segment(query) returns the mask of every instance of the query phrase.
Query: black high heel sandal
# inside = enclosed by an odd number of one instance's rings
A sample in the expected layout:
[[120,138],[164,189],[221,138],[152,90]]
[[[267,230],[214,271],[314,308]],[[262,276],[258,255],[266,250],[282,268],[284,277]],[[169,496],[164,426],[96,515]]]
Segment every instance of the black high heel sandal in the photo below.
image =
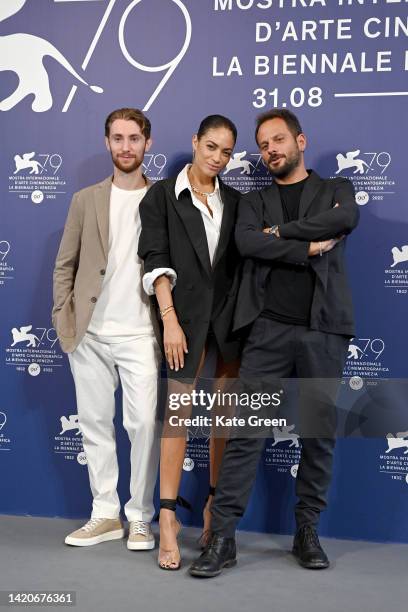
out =
[[[199,545],[201,549],[205,549],[206,547],[209,543],[210,542],[212,533],[211,534],[211,529],[206,529],[205,531],[204,529],[198,540],[198,545]],[[216,488],[210,485],[209,487],[209,491],[204,503],[203,516],[208,501],[210,496],[214,496],[216,491]]]

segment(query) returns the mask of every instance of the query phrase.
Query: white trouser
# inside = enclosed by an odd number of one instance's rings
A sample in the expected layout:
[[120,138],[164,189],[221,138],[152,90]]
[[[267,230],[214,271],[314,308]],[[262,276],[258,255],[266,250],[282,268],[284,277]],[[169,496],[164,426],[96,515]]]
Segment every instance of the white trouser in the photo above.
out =
[[123,393],[123,424],[129,436],[131,447],[131,469],[130,490],[131,498],[125,506],[125,514],[129,521],[140,520],[150,522],[154,516],[153,495],[157,474],[160,448],[157,421],[158,372],[160,363],[160,352],[155,336],[134,336],[129,340],[115,344],[95,341],[87,333],[74,352],[68,356],[75,383],[79,422],[83,437],[83,444],[86,455],[91,489],[93,497],[92,518],[118,518],[120,511],[120,501],[117,493],[118,467],[114,426],[115,404],[114,394],[120,379]]

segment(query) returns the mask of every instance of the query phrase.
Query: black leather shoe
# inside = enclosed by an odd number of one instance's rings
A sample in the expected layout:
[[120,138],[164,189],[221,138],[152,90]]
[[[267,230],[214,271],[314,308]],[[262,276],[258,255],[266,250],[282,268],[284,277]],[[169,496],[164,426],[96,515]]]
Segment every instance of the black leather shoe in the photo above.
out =
[[189,572],[193,577],[214,577],[220,574],[223,568],[233,567],[236,563],[236,544],[234,538],[228,538],[214,534],[209,543],[199,558],[194,561],[190,567]]
[[302,567],[309,569],[323,569],[328,568],[330,564],[328,559],[320,544],[317,532],[314,526],[310,524],[306,524],[298,529],[295,535],[292,552],[296,556],[299,563]]

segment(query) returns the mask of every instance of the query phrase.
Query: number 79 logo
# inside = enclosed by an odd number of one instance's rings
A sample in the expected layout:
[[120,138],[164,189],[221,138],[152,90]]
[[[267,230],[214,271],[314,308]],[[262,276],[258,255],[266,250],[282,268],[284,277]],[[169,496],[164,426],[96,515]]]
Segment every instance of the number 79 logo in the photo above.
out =
[[[129,53],[125,41],[126,22],[132,12],[143,0],[132,0],[123,13],[118,28],[118,38],[121,51],[126,60],[134,67],[139,70],[147,72],[164,72],[164,75],[148,100],[143,107],[143,111],[148,111],[185,55],[190,44],[192,32],[192,25],[190,16],[187,9],[181,0],[167,0],[173,2],[182,12],[185,22],[185,37],[184,42],[178,54],[166,63],[159,66],[148,66],[141,63]],[[95,34],[82,64],[82,69],[85,71],[93,54],[117,0],[110,0],[103,16],[98,26]],[[73,85],[61,112],[67,112],[78,88],[77,85]]]

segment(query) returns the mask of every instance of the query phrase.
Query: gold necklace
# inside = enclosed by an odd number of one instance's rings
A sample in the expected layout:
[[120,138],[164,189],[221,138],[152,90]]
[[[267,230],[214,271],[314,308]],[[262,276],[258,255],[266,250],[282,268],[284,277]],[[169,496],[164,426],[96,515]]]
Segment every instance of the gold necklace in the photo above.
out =
[[209,197],[214,195],[216,191],[215,188],[213,192],[204,192],[200,190],[190,183],[191,185],[192,190],[196,193],[204,197]]
[[192,184],[190,179],[191,169],[189,169],[187,173],[190,183],[190,185],[193,191],[198,194],[204,197],[209,197],[214,195],[216,191],[216,187],[212,192],[205,192],[200,190]]
[[[213,217],[213,211],[209,204],[208,203],[207,198],[215,194],[216,190],[215,188],[213,192],[204,192],[200,190],[193,185],[190,180],[190,177],[188,176],[190,183],[191,188],[193,192],[205,198],[205,200],[203,203],[206,207],[212,219]],[[188,174],[189,176],[189,171]]]

